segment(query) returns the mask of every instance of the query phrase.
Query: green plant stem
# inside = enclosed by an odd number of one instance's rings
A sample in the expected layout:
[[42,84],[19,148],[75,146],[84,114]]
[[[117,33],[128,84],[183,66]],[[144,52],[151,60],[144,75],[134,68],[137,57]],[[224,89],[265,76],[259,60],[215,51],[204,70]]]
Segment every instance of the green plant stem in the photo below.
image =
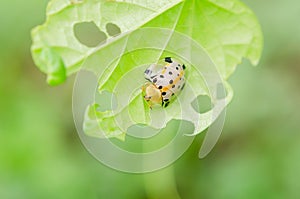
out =
[[[170,166],[164,168],[150,173],[144,174],[144,178],[145,188],[147,195],[149,199],[179,199],[181,198],[177,190],[176,182],[175,177],[174,170],[174,166],[170,165]],[[160,132],[163,135],[159,139],[149,143],[144,143],[143,147],[145,151],[143,152],[147,152],[151,151],[162,143],[166,144],[173,138],[174,134],[169,132],[176,132],[180,127],[180,122],[171,122],[164,130]],[[158,155],[157,160],[160,161],[160,158],[164,158],[168,159],[173,156],[173,150],[168,150],[170,154]],[[150,160],[145,159],[144,162],[145,165],[153,163],[151,162],[146,162]],[[171,147],[175,147],[173,144]]]
[[145,189],[148,197],[150,199],[181,199],[181,198],[177,190],[175,178],[174,173],[174,169],[173,165],[158,171],[146,174],[144,174]]

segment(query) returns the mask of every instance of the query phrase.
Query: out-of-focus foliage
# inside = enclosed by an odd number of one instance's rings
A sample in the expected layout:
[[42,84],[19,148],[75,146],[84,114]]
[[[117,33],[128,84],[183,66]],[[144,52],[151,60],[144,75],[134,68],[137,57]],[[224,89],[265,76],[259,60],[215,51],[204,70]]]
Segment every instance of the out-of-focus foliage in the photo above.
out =
[[[177,189],[182,198],[195,199],[201,198],[216,199],[265,198],[270,199],[279,198],[299,198],[300,136],[299,112],[300,98],[299,87],[300,63],[299,54],[300,50],[299,3],[295,0],[265,2],[256,0],[243,1],[250,6],[259,17],[265,37],[265,48],[262,61],[257,68],[252,68],[248,62],[240,66],[229,81],[235,91],[235,97],[227,110],[227,118],[223,134],[215,149],[203,161],[196,158],[203,135],[199,136],[186,154],[174,164]],[[163,185],[160,173],[144,175],[131,175],[114,171],[102,165],[92,158],[80,143],[74,127],[71,110],[72,79],[62,86],[51,88],[47,86],[40,72],[36,70],[30,56],[30,28],[44,21],[46,1],[29,0],[23,1],[0,1],[0,22],[1,26],[0,39],[0,192],[0,198],[108,198],[123,198],[138,199],[159,196],[167,199],[170,187],[167,180]],[[161,186],[154,189],[157,184]]]

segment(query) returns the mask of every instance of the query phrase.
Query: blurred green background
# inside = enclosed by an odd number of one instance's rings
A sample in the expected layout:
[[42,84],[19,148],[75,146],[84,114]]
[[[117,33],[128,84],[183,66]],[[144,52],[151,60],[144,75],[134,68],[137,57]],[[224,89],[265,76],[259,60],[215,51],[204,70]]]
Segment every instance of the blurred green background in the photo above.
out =
[[244,61],[230,79],[236,95],[227,110],[227,117],[223,133],[216,147],[205,159],[198,160],[198,152],[204,134],[199,135],[189,149],[174,165],[161,171],[145,175],[129,174],[116,171],[102,165],[90,155],[82,145],[77,135],[73,122],[71,106],[72,88],[75,76],[68,79],[66,83],[57,87],[51,87],[46,84],[45,77],[33,64],[30,53],[30,29],[44,22],[47,0],[32,0],[22,1],[0,1],[0,101],[0,198],[73,198],[128,198],[132,199],[153,198],[170,198],[176,196],[176,189],[182,199],[245,199],[249,198],[292,199],[300,198],[300,111],[300,4],[298,0],[272,1],[247,0],[243,1],[255,11],[262,26],[265,39],[265,46],[262,59],[258,67],[252,67],[248,61]]

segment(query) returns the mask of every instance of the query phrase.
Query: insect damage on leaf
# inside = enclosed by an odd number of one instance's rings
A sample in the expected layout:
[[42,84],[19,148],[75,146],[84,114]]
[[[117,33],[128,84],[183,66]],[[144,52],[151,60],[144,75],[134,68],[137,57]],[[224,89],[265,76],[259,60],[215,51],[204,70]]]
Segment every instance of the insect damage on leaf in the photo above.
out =
[[[118,104],[116,110],[103,112],[94,109],[94,117],[85,117],[84,124],[93,123],[93,127],[85,125],[86,133],[96,136],[104,133],[108,137],[122,137],[130,126],[139,123],[149,125],[156,128],[164,128],[167,122],[173,119],[185,119],[192,122],[195,126],[195,134],[199,133],[209,126],[215,119],[210,111],[200,114],[191,104],[197,97],[202,95],[209,96],[207,86],[201,74],[206,72],[204,65],[212,63],[200,60],[198,65],[187,64],[189,72],[184,77],[186,87],[179,96],[177,100],[169,104],[163,100],[164,105],[169,107],[165,109],[164,123],[158,120],[154,116],[145,105],[140,86],[144,84],[143,71],[161,57],[169,56],[168,51],[178,52],[178,56],[188,57],[197,61],[207,53],[216,67],[224,82],[227,95],[223,96],[227,105],[232,97],[232,91],[230,86],[226,81],[243,58],[248,58],[252,63],[256,64],[260,57],[262,49],[262,34],[255,16],[250,9],[238,0],[212,0],[194,1],[172,0],[134,1],[128,0],[120,1],[98,0],[75,1],[53,0],[48,5],[46,22],[32,31],[32,55],[35,62],[42,72],[46,73],[48,84],[55,85],[61,83],[71,74],[76,72],[83,68],[99,75],[99,92],[106,91],[117,94]],[[105,37],[104,42],[89,43],[89,34],[79,38],[75,26],[82,23],[93,24],[93,31],[101,34]],[[133,34],[146,28],[157,28],[151,32],[143,31],[131,40],[127,33]],[[152,79],[150,83],[160,87],[168,83],[173,86],[174,78],[163,81],[160,86]],[[203,50],[198,53],[192,45],[193,41],[202,46]],[[155,49],[161,50],[149,50],[150,45],[157,45]],[[97,124],[102,132],[96,132],[94,127]],[[178,35],[184,35],[191,40],[187,41]],[[169,93],[160,90],[161,95]],[[91,105],[86,110],[90,110],[95,106]],[[211,107],[215,106],[213,99]],[[130,122],[127,118],[131,118]],[[151,119],[155,121],[151,123]]]

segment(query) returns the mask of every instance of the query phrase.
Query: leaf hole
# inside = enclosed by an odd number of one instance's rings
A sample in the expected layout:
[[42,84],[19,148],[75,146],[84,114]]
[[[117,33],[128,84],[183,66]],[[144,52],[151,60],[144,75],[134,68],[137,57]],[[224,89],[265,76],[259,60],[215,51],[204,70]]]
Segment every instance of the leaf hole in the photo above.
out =
[[211,99],[206,95],[200,95],[192,102],[192,106],[196,112],[197,111],[199,113],[203,113],[207,112],[213,108],[213,106],[211,102]]
[[121,29],[115,24],[111,23],[107,23],[109,24],[106,24],[106,28],[107,32],[110,36],[114,36],[114,37],[120,34],[121,33]]
[[195,128],[194,124],[192,122],[185,120],[181,120],[180,123],[180,128],[178,130],[180,135],[181,134],[190,134],[194,132]]
[[73,28],[74,34],[78,41],[82,44],[88,47],[95,47],[99,45],[100,44],[105,42],[107,38],[107,36],[103,31],[99,30],[99,29],[94,22],[81,22],[76,24],[75,24]]
[[223,99],[227,96],[227,93],[225,87],[224,89],[224,84],[220,83],[218,83],[217,86],[216,90],[217,88],[217,94],[216,92],[217,96],[216,96],[218,100]]
[[95,97],[95,103],[96,103],[100,106],[97,109],[97,111],[101,111],[102,112],[110,110],[113,110],[117,108],[117,103],[115,95],[113,93],[106,91],[104,91],[100,93],[98,92],[96,92]]

